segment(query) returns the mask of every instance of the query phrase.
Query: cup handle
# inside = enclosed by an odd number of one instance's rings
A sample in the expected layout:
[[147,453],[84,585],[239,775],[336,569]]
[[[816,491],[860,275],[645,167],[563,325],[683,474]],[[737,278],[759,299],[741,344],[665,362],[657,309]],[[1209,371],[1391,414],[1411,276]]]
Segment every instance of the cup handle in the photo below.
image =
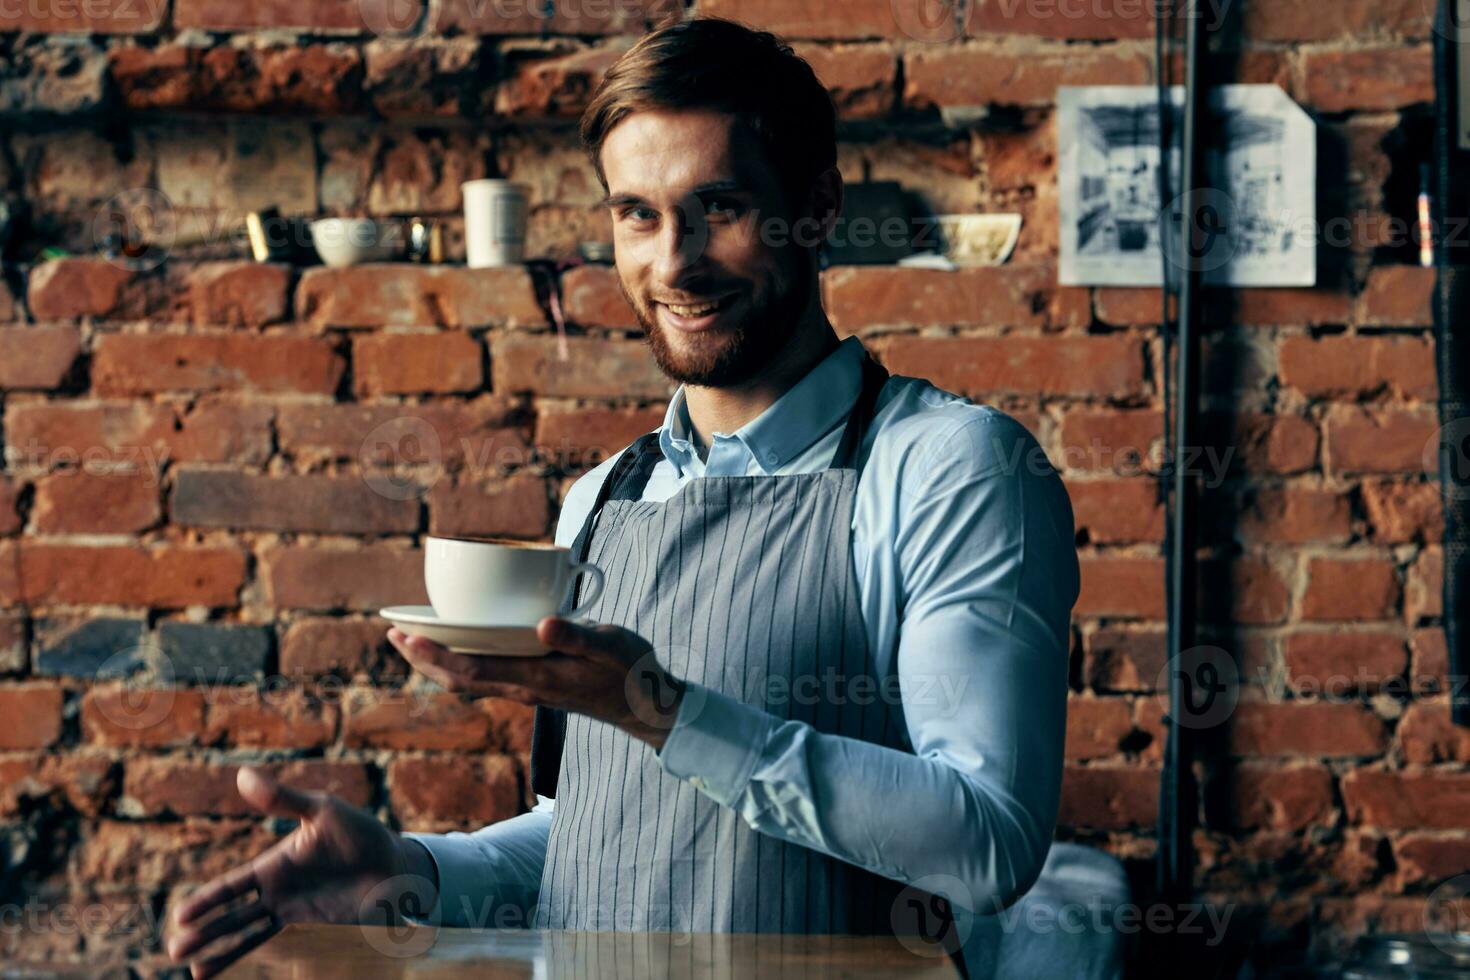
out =
[[603,571],[596,565],[590,562],[575,564],[571,570],[573,579],[579,574],[586,574],[590,580],[590,594],[583,597],[580,605],[563,615],[565,619],[579,619],[586,611],[601,596],[605,582]]

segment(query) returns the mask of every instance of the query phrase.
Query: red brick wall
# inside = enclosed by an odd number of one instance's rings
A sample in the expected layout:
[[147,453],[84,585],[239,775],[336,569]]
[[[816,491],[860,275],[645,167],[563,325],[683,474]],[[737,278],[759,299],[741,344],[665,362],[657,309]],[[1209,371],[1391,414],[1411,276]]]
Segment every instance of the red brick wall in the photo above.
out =
[[[230,261],[226,232],[243,211],[274,204],[287,213],[442,216],[458,258],[459,182],[499,174],[532,184],[531,253],[565,256],[608,230],[571,125],[596,77],[669,2],[566,1],[548,26],[526,13],[536,4],[116,0],[87,4],[36,1],[6,8],[0,38],[0,186],[33,202],[33,240],[89,252],[97,210],[115,195],[160,190],[180,233],[205,230],[214,240],[142,273],[87,258],[7,266],[0,288],[0,388],[6,456],[0,494],[0,804],[10,849],[5,902],[50,902],[52,917],[0,941],[34,959],[155,953],[148,925],[172,895],[266,845],[275,828],[246,814],[232,791],[236,764],[263,761],[304,785],[328,787],[405,828],[474,827],[524,807],[529,715],[511,705],[406,690],[373,609],[422,600],[419,545],[430,531],[547,537],[561,492],[590,464],[657,423],[668,388],[645,355],[607,269],[577,269],[562,276],[572,359],[562,362],[542,297],[524,272],[397,266],[341,272]],[[1440,496],[1423,471],[1422,448],[1436,430],[1428,297],[1432,282],[1403,243],[1431,99],[1429,35],[1423,0],[1240,0],[1229,28],[1214,32],[1217,67],[1235,80],[1281,83],[1320,120],[1324,285],[1316,289],[1211,294],[1206,356],[1207,440],[1229,467],[1204,495],[1203,613],[1206,635],[1241,666],[1242,704],[1206,738],[1199,887],[1280,952],[1333,948],[1364,927],[1417,927],[1428,891],[1470,861],[1463,820],[1470,738],[1448,726],[1439,597]],[[1153,81],[1150,3],[959,3],[949,20],[925,20],[904,0],[700,0],[701,11],[748,19],[788,34],[832,87],[847,122],[840,160],[848,179],[901,179],[941,211],[1020,210],[1027,224],[1011,266],[953,274],[851,266],[826,273],[824,295],[838,329],[863,336],[891,368],[1014,411],[1064,469],[1076,510],[1085,585],[1077,610],[1062,835],[1107,846],[1147,881],[1162,750],[1163,516],[1154,496],[1164,405],[1157,291],[1056,288],[1055,86]],[[105,910],[105,928],[65,927],[55,909],[64,902]],[[937,108],[994,110],[971,128],[936,128]]]

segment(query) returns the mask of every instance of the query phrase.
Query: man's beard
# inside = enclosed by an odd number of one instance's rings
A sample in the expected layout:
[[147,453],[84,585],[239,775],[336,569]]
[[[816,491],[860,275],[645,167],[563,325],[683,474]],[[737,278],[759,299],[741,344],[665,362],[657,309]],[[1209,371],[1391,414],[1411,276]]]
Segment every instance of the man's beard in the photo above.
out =
[[[787,345],[794,336],[798,321],[806,312],[811,293],[811,278],[815,273],[813,253],[798,253],[796,276],[759,306],[751,306],[740,319],[708,332],[684,335],[688,342],[677,349],[668,342],[667,329],[658,322],[656,310],[645,311],[630,295],[619,276],[619,286],[643,329],[646,341],[661,371],[674,382],[701,387],[730,387],[747,381],[761,373]],[[741,298],[753,302],[753,294],[747,293]]]

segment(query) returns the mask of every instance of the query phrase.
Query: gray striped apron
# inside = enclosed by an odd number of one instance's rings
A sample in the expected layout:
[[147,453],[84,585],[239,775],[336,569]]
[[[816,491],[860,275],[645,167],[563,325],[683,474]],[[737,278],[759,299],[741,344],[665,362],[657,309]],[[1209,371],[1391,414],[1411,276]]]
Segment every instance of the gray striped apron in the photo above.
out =
[[[866,358],[863,386],[829,470],[772,477],[710,477],[689,481],[664,503],[640,499],[659,452],[656,432],[638,439],[613,468],[574,547],[605,570],[608,586],[587,615],[593,621],[619,624],[645,637],[670,672],[741,701],[832,733],[912,752],[898,702],[875,694],[885,690],[868,646],[851,555],[851,527],[863,438],[888,374]],[[543,709],[538,712],[532,755],[533,787],[556,801],[536,917],[536,927],[575,930],[872,934],[890,932],[891,909],[902,885],[807,848],[754,831],[735,813],[663,771],[653,748],[606,723]],[[873,799],[873,806],[903,805],[900,800]]]

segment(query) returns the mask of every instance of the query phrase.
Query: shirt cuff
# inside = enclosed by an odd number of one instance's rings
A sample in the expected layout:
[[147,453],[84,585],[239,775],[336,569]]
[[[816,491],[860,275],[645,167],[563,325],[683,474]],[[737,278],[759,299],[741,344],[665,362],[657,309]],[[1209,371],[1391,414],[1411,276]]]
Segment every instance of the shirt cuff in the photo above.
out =
[[[438,884],[435,907],[427,918],[420,920],[408,919],[415,924],[429,924],[453,927],[478,927],[495,926],[511,928],[529,926],[525,919],[528,901],[511,902],[508,911],[497,905],[497,919],[489,922],[473,922],[474,914],[483,916],[486,909],[473,907],[472,902],[485,893],[486,860],[485,851],[466,835],[456,835],[404,832],[400,836],[419,842],[425,847],[436,869]],[[511,891],[515,889],[502,887],[500,891]],[[525,896],[504,896],[511,899]]]
[[777,719],[761,708],[734,699],[692,682],[686,682],[685,693],[673,726],[657,756],[662,769],[671,775],[683,779],[721,805],[733,806],[746,789]]

